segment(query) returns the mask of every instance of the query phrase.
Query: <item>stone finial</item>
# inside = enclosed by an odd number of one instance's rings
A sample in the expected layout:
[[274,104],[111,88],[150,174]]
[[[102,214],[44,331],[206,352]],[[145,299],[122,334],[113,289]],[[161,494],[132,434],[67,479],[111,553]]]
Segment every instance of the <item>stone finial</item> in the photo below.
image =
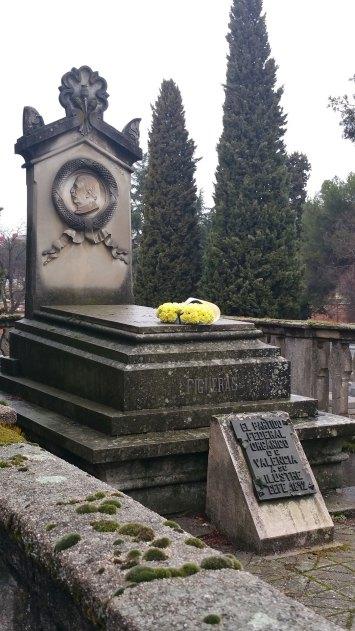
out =
[[93,70],[87,66],[81,66],[79,69],[75,68],[63,75],[59,91],[60,93],[59,98],[60,104],[64,107],[67,117],[82,113],[82,124],[79,131],[84,135],[91,131],[90,116],[94,114],[102,119],[103,113],[108,107],[108,101],[107,84],[105,79],[99,76],[98,72]]
[[35,108],[29,106],[25,106],[23,110],[23,134],[26,135],[31,134],[35,130],[40,127],[44,126],[44,121],[42,117]]
[[140,136],[139,127],[141,120],[141,118],[134,118],[123,128],[122,133],[129,138],[134,145],[139,146],[139,138]]

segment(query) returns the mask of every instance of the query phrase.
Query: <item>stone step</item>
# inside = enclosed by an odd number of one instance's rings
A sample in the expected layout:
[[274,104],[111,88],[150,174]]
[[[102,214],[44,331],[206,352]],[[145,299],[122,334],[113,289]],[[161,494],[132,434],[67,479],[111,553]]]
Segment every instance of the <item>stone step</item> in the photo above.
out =
[[101,432],[114,436],[196,428],[209,426],[210,419],[213,414],[225,414],[231,412],[239,413],[259,410],[270,411],[282,409],[288,412],[291,418],[302,418],[314,416],[316,409],[314,400],[295,395],[287,401],[242,402],[227,403],[213,406],[183,406],[176,408],[154,410],[141,410],[130,412],[122,412],[116,409],[38,382],[25,377],[15,377],[0,373],[0,387],[14,395],[22,397],[26,400]]
[[181,430],[166,432],[157,432],[117,437],[110,437],[88,427],[79,424],[59,414],[47,410],[35,404],[12,398],[11,405],[17,413],[17,418],[19,426],[32,437],[44,442],[52,449],[63,450],[90,464],[105,464],[147,458],[153,458],[176,454],[181,452],[190,453],[206,452],[208,448],[209,428],[199,428],[191,430]]
[[[126,339],[111,338],[107,333],[95,337],[88,331],[62,325],[50,323],[40,320],[23,319],[16,328],[16,334],[27,333],[40,339],[44,337],[53,342],[68,344],[72,347],[120,362],[134,364],[156,363],[157,361],[168,362],[185,359],[192,360],[208,356],[211,360],[228,358],[232,357],[241,358],[248,356],[250,352],[238,338],[231,343],[231,339],[221,340],[210,343],[207,348],[205,341],[194,340],[193,344],[187,341],[177,344],[168,340],[164,343],[148,344],[138,346],[133,344],[127,346]],[[259,342],[254,345],[254,356],[267,357],[273,357],[281,355],[278,347],[263,344]]]

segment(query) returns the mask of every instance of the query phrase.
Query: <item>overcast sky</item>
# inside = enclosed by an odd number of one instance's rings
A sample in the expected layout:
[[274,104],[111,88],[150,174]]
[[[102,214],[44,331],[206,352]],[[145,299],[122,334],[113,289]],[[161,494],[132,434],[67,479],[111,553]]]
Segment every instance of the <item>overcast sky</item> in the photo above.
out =
[[[151,118],[150,104],[155,102],[162,78],[173,78],[181,88],[189,131],[197,145],[196,156],[203,159],[198,163],[197,184],[204,190],[206,204],[212,204],[217,144],[222,125],[223,83],[225,78],[227,46],[225,39],[231,0],[93,0],[31,0],[2,2],[0,49],[2,84],[2,110],[0,120],[0,157],[1,169],[0,206],[4,207],[1,223],[13,227],[26,219],[25,171],[20,169],[24,159],[13,154],[14,141],[22,135],[22,110],[24,105],[35,106],[48,124],[65,114],[58,101],[58,87],[62,75],[72,67],[87,64],[107,79],[110,98],[105,120],[120,130],[132,117],[142,117],[142,146],[145,150]],[[323,180],[337,175],[343,178],[354,169],[355,144],[343,139],[337,115],[327,108],[328,96],[352,92],[353,85],[348,80],[355,72],[355,0],[264,0],[271,48],[279,68],[278,79],[285,89],[283,105],[288,115],[287,147],[289,151],[299,150],[306,153],[312,165],[309,194],[317,192]]]

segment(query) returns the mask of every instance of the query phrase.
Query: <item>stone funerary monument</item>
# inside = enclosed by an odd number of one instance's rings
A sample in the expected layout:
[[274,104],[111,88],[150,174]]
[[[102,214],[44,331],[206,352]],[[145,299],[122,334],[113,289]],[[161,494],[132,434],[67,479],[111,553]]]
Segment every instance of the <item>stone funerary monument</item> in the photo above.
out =
[[67,72],[62,79],[59,100],[65,111],[65,117],[47,125],[33,107],[24,107],[23,136],[17,141],[15,149],[25,160],[28,195],[27,275],[26,317],[17,323],[10,340],[10,357],[1,360],[0,385],[2,389],[20,397],[15,403],[21,425],[37,441],[98,477],[129,493],[144,504],[165,513],[191,509],[204,509],[210,424],[212,417],[223,414],[281,410],[288,413],[310,458],[319,481],[339,479],[340,461],[319,458],[320,444],[329,442],[329,426],[346,426],[327,416],[318,421],[315,400],[290,395],[289,363],[280,356],[279,349],[260,342],[261,333],[251,323],[222,319],[212,326],[169,325],[158,323],[154,309],[133,305],[130,222],[130,179],[134,164],[142,155],[139,146],[139,119],[134,119],[119,132],[103,120],[108,102],[106,81],[87,66]]

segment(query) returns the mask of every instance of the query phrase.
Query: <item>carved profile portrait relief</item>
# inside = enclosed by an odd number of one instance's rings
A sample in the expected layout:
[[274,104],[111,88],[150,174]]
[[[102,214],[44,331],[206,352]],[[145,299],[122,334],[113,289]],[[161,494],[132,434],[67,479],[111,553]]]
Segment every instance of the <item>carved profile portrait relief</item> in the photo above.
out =
[[76,214],[83,214],[97,210],[102,206],[101,197],[100,185],[97,179],[93,176],[89,174],[79,174],[75,179],[70,191],[71,198],[74,205]]
[[52,197],[54,206],[65,227],[64,232],[50,247],[42,251],[43,265],[47,265],[51,261],[57,259],[62,249],[70,243],[78,245],[86,241],[93,245],[104,244],[113,258],[127,264],[128,251],[120,247],[109,231],[109,223],[118,209],[118,185],[111,172],[102,164],[87,158],[76,158],[65,163],[59,170],[54,179],[52,189]]

